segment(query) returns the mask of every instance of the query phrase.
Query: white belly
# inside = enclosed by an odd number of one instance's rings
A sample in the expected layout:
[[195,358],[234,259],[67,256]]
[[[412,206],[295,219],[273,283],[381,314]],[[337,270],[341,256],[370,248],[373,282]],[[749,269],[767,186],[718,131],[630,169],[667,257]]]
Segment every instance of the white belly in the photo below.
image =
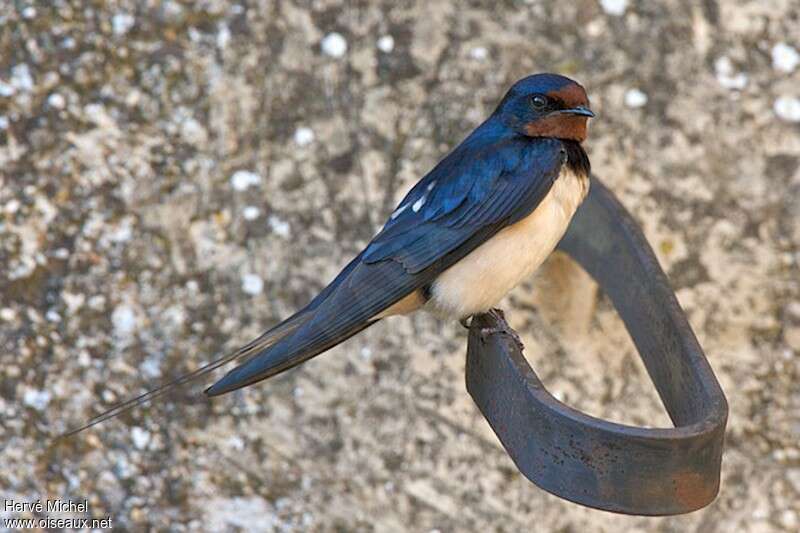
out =
[[534,272],[550,254],[564,234],[575,211],[588,192],[588,179],[564,168],[548,194],[531,214],[524,219],[504,229],[440,275],[431,287],[431,297],[426,307],[437,314],[460,318],[486,311],[495,306],[509,291]]

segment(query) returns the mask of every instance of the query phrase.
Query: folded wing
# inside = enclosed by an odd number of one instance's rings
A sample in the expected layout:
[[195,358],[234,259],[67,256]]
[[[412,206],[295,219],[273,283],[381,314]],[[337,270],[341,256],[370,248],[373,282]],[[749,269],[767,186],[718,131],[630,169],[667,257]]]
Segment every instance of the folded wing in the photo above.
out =
[[376,322],[375,316],[402,298],[434,281],[438,275],[502,229],[531,213],[545,196],[558,176],[564,156],[560,142],[552,139],[514,139],[476,153],[476,158],[448,167],[441,164],[418,184],[401,203],[394,216],[352,264],[326,290],[310,317],[292,333],[230,372],[205,392],[212,397],[255,383],[291,368],[325,351]]

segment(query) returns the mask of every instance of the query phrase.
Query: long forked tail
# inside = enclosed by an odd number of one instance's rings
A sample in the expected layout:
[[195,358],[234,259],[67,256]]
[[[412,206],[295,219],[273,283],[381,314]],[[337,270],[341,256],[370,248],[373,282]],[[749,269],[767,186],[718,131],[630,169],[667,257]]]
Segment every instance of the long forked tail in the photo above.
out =
[[203,377],[218,368],[234,360],[242,358],[246,361],[258,355],[296,330],[314,316],[315,311],[353,270],[360,263],[360,253],[343,269],[331,283],[327,286],[305,307],[279,324],[267,331],[259,337],[232,353],[204,365],[194,371],[179,377],[141,395],[117,404],[94,417],[82,426],[68,431],[57,438],[66,438],[148,402],[163,395],[174,388]]
[[312,337],[317,331],[316,324],[309,322],[295,334],[283,338],[272,346],[236,367],[205,391],[206,395],[213,397],[253,384],[288,370],[324,352],[349,338],[377,322],[379,320],[369,320],[351,324],[347,328],[333,329]]
[[257,338],[231,353],[210,362],[191,372],[174,379],[138,396],[119,403],[92,418],[82,426],[70,430],[62,434],[57,438],[66,438],[151,401],[165,394],[175,388],[205,376],[221,366],[239,358],[248,358],[260,353],[291,333],[306,322],[313,313],[306,308],[267,331]]
[[276,375],[300,364],[326,351],[379,321],[380,313],[430,281],[435,274],[429,272],[419,275],[409,275],[402,264],[394,261],[383,261],[375,264],[362,263],[354,267],[319,304],[307,321],[294,332],[235,368],[206,390],[207,395],[216,396],[247,386]]

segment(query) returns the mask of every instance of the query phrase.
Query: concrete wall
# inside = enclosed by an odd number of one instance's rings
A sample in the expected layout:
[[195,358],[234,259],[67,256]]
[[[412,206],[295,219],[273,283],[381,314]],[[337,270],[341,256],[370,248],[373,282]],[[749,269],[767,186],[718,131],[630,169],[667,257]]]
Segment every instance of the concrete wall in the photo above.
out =
[[[87,501],[92,514],[130,528],[354,531],[796,531],[800,525],[800,114],[800,7],[796,1],[611,1],[400,2],[278,1],[131,2],[0,4],[0,465],[0,493],[18,502],[60,497]],[[687,516],[661,519],[618,516],[582,508],[545,494],[519,475],[463,388],[465,330],[427,316],[388,320],[295,371],[240,393],[207,402],[196,385],[59,444],[50,439],[101,409],[242,344],[307,301],[368,241],[407,189],[488,114],[513,80],[541,70],[570,74],[587,86],[596,113],[586,146],[596,172],[633,212],[657,253],[729,399],[731,409],[720,498],[710,507]],[[502,304],[527,346],[526,354],[552,391],[571,405],[612,420],[651,425],[669,424],[625,330],[606,298],[563,257]]]

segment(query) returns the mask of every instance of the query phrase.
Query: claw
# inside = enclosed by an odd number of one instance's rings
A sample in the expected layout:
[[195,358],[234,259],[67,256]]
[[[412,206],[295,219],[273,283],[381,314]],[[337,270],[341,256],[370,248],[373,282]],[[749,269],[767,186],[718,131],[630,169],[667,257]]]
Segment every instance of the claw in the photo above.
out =
[[492,308],[486,313],[493,317],[498,322],[498,326],[482,328],[480,332],[482,340],[493,334],[502,333],[510,336],[515,343],[520,352],[524,351],[524,346],[517,332],[510,327],[505,319],[504,311],[496,308]]

